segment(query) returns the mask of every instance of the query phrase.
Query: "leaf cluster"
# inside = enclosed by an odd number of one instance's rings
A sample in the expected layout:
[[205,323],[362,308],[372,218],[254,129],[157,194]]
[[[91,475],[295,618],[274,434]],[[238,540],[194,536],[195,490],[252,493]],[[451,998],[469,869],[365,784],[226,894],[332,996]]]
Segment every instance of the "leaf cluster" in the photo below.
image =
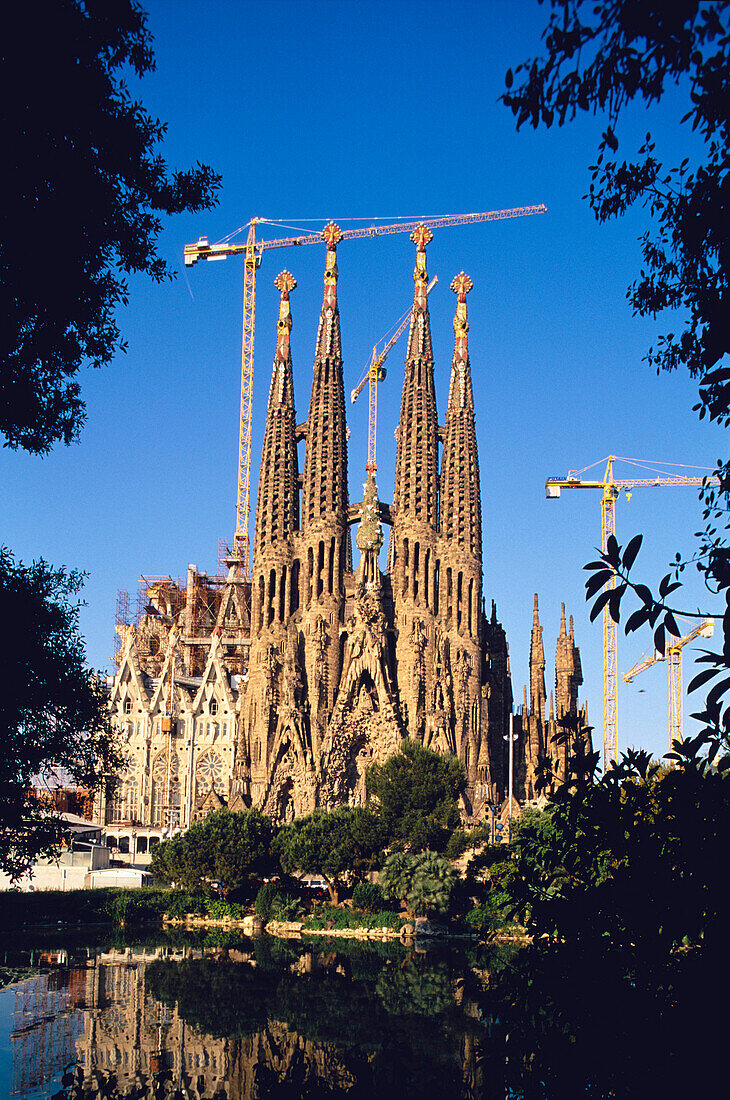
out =
[[[636,313],[653,316],[666,309],[685,309],[689,314],[683,332],[664,334],[646,358],[660,370],[686,364],[708,392],[702,407],[716,417],[727,418],[727,378],[711,370],[728,349],[728,319],[724,299],[728,275],[727,231],[728,99],[730,88],[730,35],[728,29],[729,0],[676,0],[672,5],[651,0],[551,0],[550,21],[542,34],[546,55],[528,60],[507,73],[502,101],[512,110],[518,126],[561,125],[581,112],[604,115],[606,122],[592,171],[588,200],[599,222],[621,215],[638,202],[652,217],[656,229],[641,236],[644,267],[626,295]],[[619,146],[617,130],[622,112],[636,98],[648,106],[660,102],[667,88],[679,84],[686,95],[687,109],[681,120],[702,138],[702,153],[693,165],[691,156],[668,168],[660,161],[650,132],[632,160],[614,158]],[[515,76],[523,78],[515,88]]]
[[[504,104],[512,110],[518,125],[560,125],[586,112],[606,119],[587,197],[600,222],[622,215],[638,203],[648,212],[652,229],[641,236],[643,266],[626,295],[635,313],[650,317],[669,310],[679,320],[677,330],[663,333],[645,359],[659,370],[685,365],[699,382],[698,416],[724,425],[730,422],[730,371],[724,359],[730,347],[730,313],[727,308],[728,268],[730,81],[730,0],[676,0],[672,4],[649,0],[551,0],[548,24],[542,35],[546,53],[507,72]],[[696,533],[701,545],[693,560],[711,592],[725,596],[725,605],[714,613],[723,615],[724,636],[722,654],[706,653],[702,660],[709,665],[692,683],[695,689],[714,680],[704,708],[696,714],[712,744],[730,746],[730,709],[723,703],[730,690],[730,553],[727,544],[730,464],[718,458],[715,480],[707,479],[702,491],[704,530]],[[631,592],[639,601],[626,622],[627,633],[647,625],[653,630],[655,647],[661,654],[679,633],[675,617],[679,610],[668,601],[687,563],[678,554],[672,571],[660,580],[657,595],[629,575],[642,540],[636,535],[623,551],[612,538],[600,560],[585,566],[592,574],[586,585],[594,619],[605,607],[617,623],[623,598]],[[685,126],[688,154],[677,164],[665,165],[649,132],[633,158],[620,161],[618,129],[622,114],[634,100],[652,107],[676,86],[687,108],[678,121]]]
[[533,934],[583,947],[613,948],[640,962],[664,958],[683,944],[713,943],[722,933],[727,916],[727,895],[723,880],[725,839],[730,819],[730,758],[719,768],[709,766],[701,756],[702,738],[687,741],[671,757],[674,767],[662,768],[645,751],[629,750],[596,782],[594,774],[577,772],[551,796],[547,810],[542,815],[526,814],[516,828],[514,876],[505,883],[517,916]]
[[29,566],[17,562],[7,549],[0,546],[0,622],[12,624],[13,640],[0,664],[0,867],[15,878],[20,877],[37,856],[50,853],[60,838],[60,820],[42,796],[45,790],[69,778],[79,786],[95,789],[102,785],[108,773],[123,766],[124,760],[108,716],[105,684],[86,667],[84,644],[78,628],[79,599],[84,577],[76,572],[53,568],[41,559]]
[[415,852],[393,852],[384,863],[380,877],[380,883],[385,897],[400,900],[411,914],[418,915],[435,915],[444,916],[449,912],[458,874],[448,861],[433,851]]
[[[635,535],[623,550],[613,535],[608,538],[606,552],[597,560],[589,563],[583,568],[592,574],[586,582],[586,598],[593,601],[591,621],[606,607],[614,622],[620,623],[622,602],[628,594],[633,594],[639,604],[625,622],[625,633],[629,634],[646,625],[652,628],[655,648],[662,656],[681,636],[675,615],[690,614],[698,619],[712,617],[709,612],[698,609],[688,612],[669,605],[668,598],[683,585],[677,578],[684,567],[678,554],[673,573],[665,574],[659,583],[657,597],[645,584],[632,580],[631,572],[642,542],[642,535]],[[688,694],[710,684],[703,709],[691,715],[702,724],[700,734],[711,756],[730,748],[730,706],[727,701],[730,689],[730,568],[728,547],[712,542],[717,532],[708,533],[708,553],[698,566],[705,576],[708,589],[726,594],[723,618],[723,644],[721,652],[703,651],[696,663],[708,666],[697,674],[688,685]]]
[[332,902],[337,903],[339,889],[347,883],[360,880],[377,864],[385,842],[385,832],[381,818],[368,807],[341,806],[331,811],[317,809],[312,814],[296,819],[281,829],[276,839],[275,850],[284,871],[288,873],[297,872],[321,875],[327,882]]
[[255,809],[242,812],[232,812],[223,808],[206,816],[203,821],[194,823],[186,832],[161,843],[155,848],[150,866],[151,871],[159,880],[176,883],[189,889],[208,888],[211,882],[220,882],[227,892],[247,887],[252,880],[260,877],[273,867],[271,852],[273,829],[270,819]]
[[381,764],[376,763],[369,766],[366,773],[366,788],[384,825],[390,846],[395,849],[443,851],[448,843],[450,835],[460,825],[459,796],[465,785],[464,767],[456,757],[435,752],[410,739],[405,739],[400,751]]
[[67,444],[78,437],[86,412],[76,377],[83,362],[105,367],[123,345],[115,318],[117,307],[128,303],[128,275],[142,272],[158,282],[174,274],[156,248],[162,223],[159,215],[207,209],[215,205],[221,178],[207,165],[171,172],[159,151],[167,127],[131,95],[124,76],[139,78],[155,68],[146,14],[134,0],[32,0],[13,9],[13,31],[0,47],[0,86],[4,105],[2,128],[4,202],[0,211],[0,277],[4,337],[0,351],[0,430],[10,447],[44,454],[59,440]]

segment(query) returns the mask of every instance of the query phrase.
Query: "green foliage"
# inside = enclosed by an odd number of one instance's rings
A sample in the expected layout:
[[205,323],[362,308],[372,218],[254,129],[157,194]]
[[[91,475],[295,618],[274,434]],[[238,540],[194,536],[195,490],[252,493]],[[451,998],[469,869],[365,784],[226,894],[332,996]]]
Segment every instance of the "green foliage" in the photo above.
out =
[[699,740],[685,742],[677,766],[663,770],[652,764],[648,753],[630,750],[596,783],[592,772],[575,771],[568,781],[552,793],[548,812],[521,822],[516,835],[514,873],[505,886],[521,919],[531,933],[585,948],[590,944],[617,950],[641,964],[667,957],[682,944],[720,945],[728,915],[724,866],[730,814],[730,785],[726,773],[718,772],[699,757]]
[[422,851],[426,849],[441,851],[446,847],[450,833],[459,825],[459,807],[458,798],[465,782],[463,767],[456,757],[426,749],[418,742],[409,739],[404,742],[400,751],[382,764],[373,764],[366,770],[367,793],[375,798],[378,812],[384,823],[389,845],[394,848]]
[[262,885],[257,894],[255,901],[255,912],[265,923],[271,920],[284,921],[296,919],[302,908],[300,898],[292,894],[280,882],[270,882]]
[[[144,11],[132,0],[37,0],[13,10],[13,40],[33,44],[32,50],[2,49],[3,147],[14,152],[5,162],[3,178],[5,200],[0,211],[0,283],[3,293],[4,342],[0,359],[0,428],[9,446],[43,454],[59,441],[68,443],[78,437],[86,413],[76,376],[84,360],[97,367],[108,365],[122,344],[115,319],[116,307],[129,301],[126,274],[143,272],[158,282],[173,275],[156,248],[162,224],[158,215],[203,210],[215,206],[220,177],[206,166],[170,172],[158,149],[167,127],[133,99],[123,80],[125,73],[141,77],[155,68]],[[61,242],[63,278],[49,258],[49,242]]]
[[[676,330],[660,336],[645,358],[660,371],[686,365],[699,384],[698,416],[725,425],[730,421],[730,369],[724,359],[730,349],[730,315],[728,311],[727,170],[730,157],[727,102],[730,91],[730,3],[726,0],[661,4],[653,0],[555,0],[543,35],[547,56],[527,61],[507,73],[504,100],[520,125],[561,125],[581,112],[604,115],[605,122],[587,198],[598,221],[620,216],[639,203],[647,211],[653,227],[641,236],[642,264],[639,278],[628,288],[627,297],[635,312],[646,317],[669,311],[672,323],[680,319]],[[696,553],[686,561],[677,553],[673,571],[660,580],[657,594],[630,574],[642,540],[638,534],[622,549],[612,537],[600,561],[588,563],[587,599],[593,600],[592,619],[607,605],[611,617],[618,623],[622,602],[637,601],[624,625],[627,633],[648,625],[662,654],[672,635],[678,635],[676,614],[699,615],[694,607],[682,609],[670,594],[680,587],[679,576],[691,562],[703,576],[709,592],[726,597],[718,605],[703,612],[703,617],[724,616],[722,653],[707,653],[701,660],[707,666],[694,680],[695,689],[714,681],[698,714],[711,756],[730,749],[730,559],[728,509],[730,490],[730,462],[719,458],[715,472],[717,483],[702,489],[704,527]],[[629,161],[614,157],[619,147],[618,127],[623,114],[635,98],[648,106],[661,101],[685,127],[687,157],[667,167],[649,132]],[[515,75],[521,74],[523,83],[513,88]]]
[[466,852],[480,847],[491,839],[491,829],[489,825],[485,825],[469,830],[456,829],[449,837],[444,853],[449,860],[456,860]]
[[91,890],[19,892],[13,891],[0,893],[0,932],[17,933],[20,928],[41,925],[73,924],[136,923],[142,921],[159,921],[177,897],[175,892],[144,887],[139,889],[105,888]]
[[160,881],[171,882],[193,889],[204,887],[212,881],[219,881],[229,890],[243,887],[249,883],[252,877],[261,876],[272,868],[271,848],[273,832],[271,820],[255,809],[234,814],[224,808],[207,816],[204,821],[195,823],[184,833],[160,844],[155,849],[150,866],[151,871]]
[[[510,882],[515,870],[512,861],[494,861],[483,874],[486,881],[482,883],[478,893],[482,899],[464,914],[464,919],[467,925],[482,938],[487,938],[495,932],[511,927],[513,923],[511,919],[512,897],[510,890]],[[472,893],[468,882],[465,887],[467,893]]]
[[426,851],[419,853],[397,852],[388,857],[383,867],[380,878],[384,896],[405,902],[409,912],[419,915],[434,915],[445,916],[449,911],[457,876],[450,863],[433,852]]
[[206,896],[202,893],[193,893],[182,890],[172,890],[167,893],[168,900],[166,905],[165,914],[170,917],[180,919],[188,915],[203,915],[206,911]]
[[352,898],[353,907],[368,912],[374,912],[383,908],[384,895],[381,887],[376,883],[367,882],[357,883],[353,891]]
[[226,919],[239,920],[245,915],[245,911],[240,904],[230,902],[224,899],[207,899],[205,906],[206,912],[209,917],[215,920],[222,920]]
[[123,759],[109,721],[104,685],[85,665],[85,647],[78,628],[79,602],[76,598],[82,584],[81,574],[51,567],[41,560],[28,567],[16,563],[7,549],[0,547],[0,622],[13,625],[13,644],[6,647],[0,667],[0,867],[16,880],[40,854],[52,854],[60,835],[60,819],[34,797],[34,786],[50,782],[58,770],[66,771],[80,787],[99,788],[106,773],[122,767]]
[[362,928],[366,929],[387,928],[399,931],[403,923],[402,917],[392,910],[382,908],[368,912],[359,911],[327,904],[323,904],[316,907],[311,916],[304,918],[304,929],[323,929],[338,930]]
[[[581,112],[603,115],[607,124],[600,141],[589,194],[590,206],[599,222],[621,215],[637,203],[647,209],[656,226],[656,236],[646,232],[642,238],[643,270],[627,294],[635,313],[652,316],[665,309],[680,310],[688,319],[684,332],[667,334],[646,357],[659,368],[670,370],[684,363],[711,388],[716,385],[726,418],[728,393],[725,377],[709,383],[705,375],[729,348],[727,310],[722,300],[727,287],[728,266],[726,249],[728,124],[726,105],[730,81],[730,41],[727,0],[658,5],[655,0],[554,0],[548,24],[543,34],[548,57],[529,60],[507,74],[507,90],[502,98],[520,125],[561,125]],[[631,162],[612,159],[619,146],[617,131],[622,114],[635,98],[649,105],[661,101],[668,85],[673,91],[671,108],[686,127],[687,158],[671,168],[662,163],[649,133]],[[522,73],[524,82],[513,89],[514,75]]]
[[338,890],[345,882],[360,879],[372,869],[381,852],[384,841],[384,829],[379,817],[368,808],[343,806],[332,811],[316,810],[311,815],[295,820],[280,831],[276,840],[276,847],[283,869],[288,873],[298,871],[303,873],[320,875],[327,881],[332,901],[337,902]]

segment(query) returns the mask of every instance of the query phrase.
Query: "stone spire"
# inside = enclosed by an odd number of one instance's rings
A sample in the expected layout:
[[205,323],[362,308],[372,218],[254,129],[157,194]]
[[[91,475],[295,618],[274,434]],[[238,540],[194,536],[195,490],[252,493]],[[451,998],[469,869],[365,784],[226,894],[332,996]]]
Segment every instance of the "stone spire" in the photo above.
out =
[[415,286],[404,378],[398,438],[394,500],[394,517],[407,516],[430,526],[435,533],[437,527],[438,463],[438,423],[434,387],[434,373],[427,291],[426,248],[433,235],[422,223],[410,236],[417,248],[414,275]]
[[[434,618],[439,612],[444,628],[452,613],[455,621],[456,583],[451,567],[448,571],[448,584],[442,582],[439,603],[439,566],[437,558],[438,498],[438,424],[434,385],[434,370],[427,296],[426,248],[433,235],[425,225],[419,224],[410,237],[416,246],[415,289],[403,383],[392,512],[393,524],[389,551],[395,617],[398,624],[396,651],[404,719],[410,735],[443,751],[460,751],[461,741],[455,734],[456,723],[461,731],[468,702],[468,691],[462,692],[456,710],[453,696],[457,667],[450,668],[451,654],[443,635],[437,642]],[[449,679],[446,701],[441,685],[436,683],[438,666]],[[453,659],[471,661],[471,655],[454,650]],[[472,754],[472,766],[476,770],[476,754]],[[448,719],[448,730],[444,726],[444,714]]]
[[292,322],[289,295],[296,287],[296,279],[287,271],[283,271],[276,277],[275,286],[280,292],[279,315],[277,325],[277,343],[270,388],[258,488],[254,552],[254,561],[271,545],[285,543],[298,527],[298,473],[296,429],[290,337]]
[[478,455],[475,428],[473,396],[468,349],[468,329],[466,296],[474,286],[469,276],[462,272],[451,282],[451,288],[457,296],[457,306],[454,320],[455,344],[450,383],[440,481],[440,529],[442,536],[461,551],[472,555],[481,564],[482,550],[481,515]]
[[534,598],[533,621],[530,649],[530,711],[540,722],[544,721],[546,694],[544,673],[545,669],[545,660],[542,633],[542,628],[539,621],[538,597],[535,593]]
[[344,622],[345,574],[349,567],[349,549],[346,421],[337,287],[338,273],[336,247],[342,235],[338,226],[331,222],[322,233],[327,246],[323,300],[317,336],[306,437],[302,505],[301,531],[298,541],[303,611],[300,626],[305,679],[310,686],[310,711],[313,751],[316,756],[320,749],[339,684],[341,668],[340,625]]
[[572,616],[570,620],[570,629],[566,631],[565,604],[561,606],[561,625],[556,647],[556,718],[560,718],[567,714],[578,714],[578,690],[583,681],[579,649],[575,646]]
[[302,530],[315,527],[321,522],[342,526],[346,525],[348,504],[345,406],[339,313],[337,301],[337,283],[338,275],[336,247],[342,233],[337,225],[330,223],[322,232],[327,245],[326,266],[324,276],[324,295],[317,336],[313,380],[308,420],[303,493]]

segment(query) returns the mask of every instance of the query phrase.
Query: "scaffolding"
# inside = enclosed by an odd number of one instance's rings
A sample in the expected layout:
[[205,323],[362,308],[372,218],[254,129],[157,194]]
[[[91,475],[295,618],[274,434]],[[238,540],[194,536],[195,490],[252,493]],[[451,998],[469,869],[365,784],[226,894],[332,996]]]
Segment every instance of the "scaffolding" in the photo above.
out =
[[[85,985],[85,968],[69,969],[64,968],[41,973],[19,984],[15,992],[13,1027],[10,1037],[12,1049],[12,1075],[11,1096],[18,1096],[39,1089],[76,1060],[77,1054],[76,1044],[83,1032],[84,1022],[83,1012],[76,1007],[79,1002],[79,992]],[[55,966],[64,966],[65,958],[47,958],[46,962]]]
[[117,593],[115,619],[114,648],[114,654],[113,658],[115,667],[119,667],[123,642],[123,637],[126,632],[126,628],[130,625],[131,621],[130,610],[130,595],[129,591],[120,589]]
[[228,570],[227,562],[231,555],[226,537],[220,537],[218,541],[218,552],[217,575],[214,579],[223,583],[227,578]]

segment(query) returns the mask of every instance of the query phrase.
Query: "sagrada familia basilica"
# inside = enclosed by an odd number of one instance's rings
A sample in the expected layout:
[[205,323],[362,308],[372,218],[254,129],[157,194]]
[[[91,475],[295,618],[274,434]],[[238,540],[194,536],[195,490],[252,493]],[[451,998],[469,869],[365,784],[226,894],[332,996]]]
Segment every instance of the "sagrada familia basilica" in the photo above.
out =
[[[462,806],[465,820],[484,818],[488,807],[503,808],[507,799],[509,718],[514,708],[507,640],[493,604],[487,612],[483,595],[481,503],[474,400],[468,345],[467,298],[473,283],[462,271],[450,284],[456,298],[454,351],[444,423],[438,421],[428,300],[427,247],[433,235],[425,225],[415,230],[415,289],[404,372],[392,505],[381,501],[372,468],[360,503],[349,502],[345,400],[338,301],[337,226],[331,223],[323,232],[327,253],[308,418],[297,424],[290,340],[294,278],[284,270],[275,281],[281,299],[259,479],[251,576],[240,554],[227,557],[226,573],[212,578],[189,565],[186,583],[160,578],[146,583],[144,608],[135,624],[118,626],[121,643],[111,694],[111,709],[126,741],[130,764],[111,794],[98,800],[96,814],[123,851],[143,855],[160,837],[224,804],[235,810],[254,806],[281,822],[322,807],[364,802],[366,766],[396,753],[405,736],[461,759],[468,779]],[[545,656],[535,597],[528,686],[521,715],[515,715],[514,796],[519,805],[535,797],[536,771],[563,715],[579,715],[580,655],[564,613],[557,642],[554,695],[545,688]],[[384,526],[391,527],[385,572],[380,562]],[[300,473],[297,444],[304,438],[304,470]],[[350,531],[357,526],[354,551]]]

